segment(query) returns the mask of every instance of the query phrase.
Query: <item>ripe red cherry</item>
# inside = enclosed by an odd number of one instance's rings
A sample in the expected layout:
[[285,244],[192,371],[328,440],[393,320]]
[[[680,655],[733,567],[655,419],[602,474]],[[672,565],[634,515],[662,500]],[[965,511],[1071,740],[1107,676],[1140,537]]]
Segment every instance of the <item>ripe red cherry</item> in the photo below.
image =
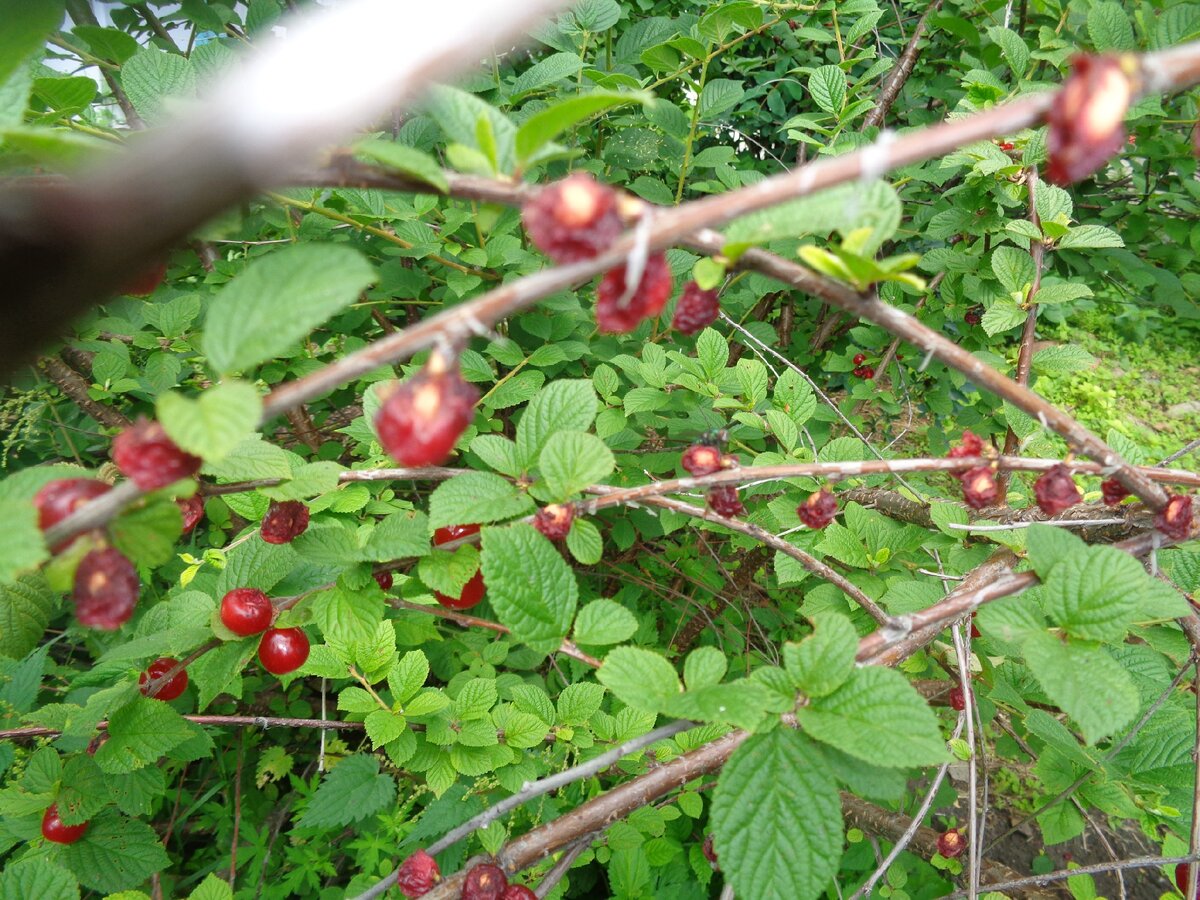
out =
[[[435,597],[439,604],[447,608],[459,610],[469,609],[479,604],[483,599],[485,588],[481,569],[467,582],[459,596],[455,598],[435,591]],[[477,533],[481,527],[477,524],[466,524],[443,527],[436,530],[434,536],[434,544],[439,545]]]
[[44,838],[50,841],[61,844],[72,844],[79,840],[87,830],[88,826],[87,822],[76,825],[65,825],[59,815],[56,802],[46,809],[41,824],[41,832]]
[[950,690],[948,699],[951,707],[957,711],[961,711],[965,710],[966,704],[965,696],[964,692],[960,686],[955,686]]
[[1082,498],[1070,471],[1065,465],[1059,464],[1048,470],[1035,481],[1034,488],[1037,503],[1042,512],[1049,516],[1054,516],[1080,502]]
[[862,353],[859,353],[854,356],[852,361],[855,366],[860,366],[864,364],[866,360],[866,355]]
[[1005,152],[1013,150],[1015,146],[1012,142],[1002,142],[998,145],[1000,149]]
[[[67,518],[81,506],[109,491],[111,486],[97,480],[84,478],[53,480],[42,487],[34,497],[34,504],[37,510],[39,529],[45,531]],[[59,553],[75,541],[77,536],[60,543],[51,549],[55,553]]]
[[394,578],[391,572],[378,572],[373,574],[374,579],[382,590],[386,592],[392,589],[394,582]]
[[1190,536],[1193,520],[1193,504],[1192,497],[1185,495],[1170,495],[1167,506],[1155,516],[1155,527],[1166,536],[1177,541],[1184,541]]
[[1077,55],[1071,59],[1072,72],[1056,95],[1047,117],[1047,163],[1044,176],[1053,183],[1064,186],[1083,179],[1100,169],[1125,143],[1124,115],[1133,97],[1133,85],[1119,58],[1115,56]]
[[527,887],[523,885],[509,884],[501,895],[500,900],[537,900],[537,895]]
[[[1179,891],[1186,896],[1188,882],[1190,871],[1190,865],[1187,863],[1178,863],[1175,869],[1174,879]],[[1200,896],[1200,886],[1198,886],[1197,895],[1194,896]]]
[[658,252],[648,258],[639,284],[627,301],[622,302],[626,291],[626,266],[622,265],[606,273],[600,282],[596,294],[596,321],[600,330],[606,332],[631,332],[642,320],[659,315],[665,306],[672,292],[672,276],[664,254]]
[[960,855],[966,850],[967,844],[962,834],[956,830],[950,830],[940,835],[937,843],[938,853],[945,858],[954,858]]
[[997,501],[999,494],[999,489],[994,472],[990,466],[980,466],[968,470],[961,478],[965,503],[973,509],[982,509],[992,505]]
[[418,467],[443,464],[450,455],[456,443],[473,418],[474,406],[480,396],[478,390],[464,381],[456,362],[453,366],[439,354],[435,354],[421,371],[394,389],[381,406],[375,418],[375,428],[384,450],[403,466]]
[[269,597],[260,590],[252,588],[238,588],[228,592],[222,599],[220,607],[220,618],[223,625],[233,633],[243,637],[261,633],[269,627],[274,617],[274,608]]
[[181,512],[183,523],[182,532],[185,536],[192,531],[202,518],[204,514],[204,501],[199,495],[193,495],[192,497],[174,500]]
[[823,529],[833,521],[838,511],[838,504],[836,498],[831,492],[823,488],[808,497],[804,502],[797,507],[797,515],[807,527],[815,529]]
[[738,488],[734,485],[715,485],[709,489],[706,496],[708,507],[714,512],[726,518],[734,518],[745,514],[746,510],[738,496]]
[[692,476],[702,476],[714,473],[723,468],[723,457],[718,448],[707,444],[693,444],[684,451],[681,458],[681,465]]
[[196,474],[202,463],[201,459],[182,450],[168,437],[162,426],[155,422],[140,419],[117,435],[112,444],[112,457],[119,470],[142,490],[148,491],[160,488]]
[[1130,495],[1130,491],[1115,478],[1110,478],[1101,483],[1101,489],[1103,501],[1105,505],[1114,506],[1119,505],[1124,499]]
[[549,504],[538,511],[535,515],[533,523],[534,527],[545,536],[552,540],[561,540],[566,538],[570,530],[574,517],[574,509],[572,504]]
[[397,885],[402,894],[411,900],[422,896],[430,891],[440,879],[440,870],[434,858],[421,848],[404,860],[399,869]]
[[136,297],[144,297],[150,295],[161,284],[165,277],[168,264],[164,261],[149,267],[128,279],[119,286],[118,293]]
[[695,281],[690,281],[685,284],[681,297],[676,305],[672,321],[672,328],[686,335],[694,335],[713,323],[721,313],[716,289],[707,290],[701,289]]
[[289,543],[305,531],[309,525],[310,511],[304,503],[294,500],[280,502],[272,501],[260,527],[260,535],[265,542],[278,545]]
[[131,617],[140,593],[140,580],[133,563],[115,548],[94,549],[85,555],[76,570],[72,596],[78,621],[85,626],[102,630],[116,630]]
[[507,878],[503,870],[496,865],[488,864],[479,864],[471,868],[468,872],[463,885],[461,896],[462,900],[500,900],[501,896],[507,887]]
[[188,684],[188,676],[185,669],[160,686],[156,693],[150,694],[149,682],[164,675],[177,665],[179,661],[171,657],[160,657],[150,664],[147,669],[139,677],[139,689],[144,696],[151,696],[163,701],[171,701],[182,695]]
[[264,632],[259,644],[258,655],[260,662],[267,671],[276,675],[284,675],[301,667],[307,660],[310,650],[309,639],[299,627],[286,629],[270,629]]
[[624,228],[617,207],[617,194],[610,186],[599,184],[587,173],[576,173],[558,182],[545,187],[521,209],[523,224],[532,242],[549,257],[557,262],[566,263],[594,257],[611,245]]
[[862,367],[861,377],[866,380],[870,380],[874,378],[875,374],[874,367],[869,366]]

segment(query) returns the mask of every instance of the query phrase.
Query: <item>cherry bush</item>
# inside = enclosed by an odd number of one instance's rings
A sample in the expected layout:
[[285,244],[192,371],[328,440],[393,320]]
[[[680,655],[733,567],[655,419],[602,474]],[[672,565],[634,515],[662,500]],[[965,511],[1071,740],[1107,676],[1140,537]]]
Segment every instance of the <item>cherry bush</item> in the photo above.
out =
[[[1186,891],[1200,843],[1194,812],[1200,550],[1193,540],[1196,444],[1159,466],[1137,422],[1082,422],[1038,396],[1038,382],[1085,371],[1098,362],[1069,336],[1083,314],[1198,336],[1200,4],[1180,0],[980,2],[582,0],[533,28],[525,45],[480,47],[457,78],[329,149],[303,175],[281,160],[275,181],[129,272],[26,367],[6,362],[0,449],[0,897],[64,898],[455,897],[845,897],[1040,896],[1033,874],[1088,899],[1138,870],[1161,892]],[[315,6],[274,1],[101,4],[0,4],[15,25],[0,46],[0,183],[53,201],[90,162],[116,159],[205,106],[206,88]],[[1062,856],[1063,844],[1124,829],[1139,836],[1144,858]],[[1030,871],[996,858],[1011,823],[1038,856]],[[0,199],[0,247],[16,246],[24,205]],[[20,335],[24,320],[8,306],[1,329]]]

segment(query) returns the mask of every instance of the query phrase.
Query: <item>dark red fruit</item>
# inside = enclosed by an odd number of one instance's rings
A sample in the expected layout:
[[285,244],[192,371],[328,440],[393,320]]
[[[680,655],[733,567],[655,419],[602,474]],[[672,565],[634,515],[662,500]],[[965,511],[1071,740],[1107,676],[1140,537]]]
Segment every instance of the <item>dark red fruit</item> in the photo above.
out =
[[85,626],[102,630],[116,630],[131,618],[140,593],[140,581],[133,563],[117,550],[110,547],[90,551],[83,557],[75,573],[73,592],[77,620]]
[[532,242],[549,257],[557,262],[566,263],[594,257],[611,245],[624,228],[617,207],[617,193],[610,186],[599,184],[587,173],[576,173],[544,188],[522,208],[523,224]]
[[1120,59],[1114,56],[1077,55],[1071,59],[1073,71],[1055,97],[1046,119],[1048,125],[1046,178],[1053,183],[1065,186],[1083,179],[1100,169],[1125,143],[1124,117],[1133,95],[1133,84]]
[[538,511],[535,515],[533,523],[534,527],[545,536],[552,540],[561,540],[566,538],[574,518],[574,508],[572,504],[549,504]]
[[967,325],[974,326],[980,325],[982,321],[982,311],[978,308],[971,308],[964,315],[964,321]]
[[310,511],[304,503],[294,500],[278,502],[273,501],[262,521],[260,528],[261,537],[265,542],[278,545],[289,543],[304,532],[309,525]]
[[[447,608],[459,610],[469,609],[479,604],[483,599],[485,588],[481,569],[467,582],[459,596],[455,598],[435,591],[435,597],[439,604]],[[440,528],[435,531],[434,544],[439,545],[477,533],[481,527],[477,524],[465,524]]]
[[950,830],[940,835],[937,844],[938,853],[945,858],[954,858],[962,854],[967,849],[967,843],[962,834],[956,830]]
[[[1190,865],[1187,863],[1178,863],[1175,869],[1174,879],[1179,891],[1186,896],[1189,876],[1190,874]],[[1200,896],[1200,885],[1196,894]]]
[[141,419],[124,430],[113,440],[112,457],[119,470],[142,490],[148,491],[160,488],[196,474],[202,463],[201,459],[182,450],[168,437],[162,426],[155,422]]
[[838,511],[838,504],[834,495],[828,489],[823,488],[808,497],[804,502],[797,507],[797,514],[803,523],[810,528],[817,529],[823,529],[833,521]]
[[855,366],[860,366],[864,364],[866,360],[866,355],[862,353],[859,353],[854,356],[852,361]]
[[720,311],[718,296],[716,289],[704,290],[694,281],[690,281],[685,284],[681,297],[676,305],[672,321],[672,328],[686,335],[694,335],[713,323],[718,318]]
[[404,860],[399,869],[397,885],[402,894],[408,898],[418,898],[429,892],[441,878],[439,868],[433,857],[422,849],[417,851]]
[[168,264],[164,261],[150,267],[125,281],[119,286],[118,293],[136,297],[144,297],[150,295],[164,280]]
[[274,617],[274,608],[269,597],[260,590],[252,588],[238,588],[228,592],[222,599],[220,607],[220,618],[223,625],[233,633],[243,637],[261,633],[269,627]]
[[1131,492],[1115,478],[1110,478],[1101,483],[1102,498],[1105,505],[1114,506],[1119,505]]
[[537,895],[527,887],[523,885],[509,884],[501,895],[500,900],[537,900]]
[[965,503],[973,509],[982,509],[996,503],[999,495],[999,489],[993,469],[988,466],[980,466],[968,470],[961,478]]
[[734,485],[715,485],[707,491],[707,505],[714,512],[723,517],[730,518],[744,515],[746,510],[738,496],[738,488]]
[[179,661],[171,657],[160,657],[150,664],[146,670],[139,677],[139,689],[143,695],[152,696],[163,701],[173,700],[181,696],[188,684],[188,676],[186,670],[182,670],[168,681],[160,685],[156,693],[150,694],[149,682],[164,675],[177,665]]
[[462,900],[499,900],[507,887],[507,878],[503,870],[496,865],[488,864],[479,864],[469,870],[463,884],[461,896]]
[[705,837],[702,847],[702,853],[714,868],[718,868],[718,857],[714,847],[713,835],[709,832]]
[[869,366],[862,367],[862,372],[861,377],[867,380],[873,379],[875,375],[875,371],[873,367]]
[[640,282],[628,300],[624,300],[626,289],[626,266],[621,266],[608,272],[600,281],[596,294],[596,322],[602,332],[627,332],[633,330],[642,320],[659,315],[665,306],[672,290],[672,276],[664,254],[658,253],[648,257]]
[[61,819],[58,812],[57,804],[53,804],[45,811],[41,825],[41,832],[44,838],[50,841],[61,844],[72,844],[79,840],[87,830],[88,826],[87,822],[76,825],[66,825]]
[[276,675],[283,675],[291,672],[302,666],[308,658],[310,650],[310,643],[304,632],[298,628],[270,629],[264,632],[259,644],[258,655],[260,662],[267,671]]
[[723,457],[719,449],[711,445],[705,444],[693,444],[684,451],[681,458],[681,465],[691,476],[704,476],[717,472],[723,468]]
[[439,354],[435,354],[421,371],[394,389],[384,402],[375,417],[375,427],[384,450],[404,466],[415,467],[438,465],[446,461],[458,440],[474,416],[474,405],[480,397],[478,390],[464,381],[456,362],[452,366]]
[[[42,487],[34,497],[34,504],[37,510],[39,528],[45,531],[69,517],[75,510],[111,489],[109,485],[96,480],[84,478],[53,480]],[[53,553],[59,553],[71,544],[77,538],[71,538],[51,548]]]
[[949,450],[946,458],[957,458],[976,457],[982,455],[984,447],[982,440],[972,432],[968,430],[963,432],[960,442]]
[[1080,502],[1082,498],[1070,471],[1065,465],[1059,464],[1046,471],[1034,483],[1034,490],[1037,503],[1042,512],[1049,516],[1054,516]]
[[971,619],[971,631],[970,635],[972,639],[977,639],[983,637],[974,620],[976,614],[972,612]]
[[1013,150],[1015,146],[1012,142],[1001,142],[998,147],[1003,151],[1007,152]]
[[959,711],[965,710],[966,704],[965,695],[961,686],[955,686],[950,690],[948,699],[950,705],[954,710]]
[[374,579],[382,590],[386,592],[392,589],[394,582],[394,578],[391,572],[378,572],[373,574]]
[[865,366],[857,366],[853,369],[853,373],[856,377],[863,378],[865,373]]
[[1155,527],[1162,533],[1173,540],[1180,541],[1186,540],[1190,536],[1193,520],[1193,504],[1191,496],[1183,495],[1170,495],[1167,506],[1155,516]]
[[204,501],[198,494],[188,498],[174,500],[181,512],[183,522],[182,533],[186,535],[190,533],[204,516]]

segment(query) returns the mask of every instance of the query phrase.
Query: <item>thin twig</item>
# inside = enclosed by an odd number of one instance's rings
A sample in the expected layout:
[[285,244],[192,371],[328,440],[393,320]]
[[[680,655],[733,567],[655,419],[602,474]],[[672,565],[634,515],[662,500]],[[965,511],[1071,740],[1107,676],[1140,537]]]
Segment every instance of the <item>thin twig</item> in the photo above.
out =
[[877,127],[882,125],[887,114],[914,69],[919,51],[919,44],[924,35],[928,17],[941,8],[943,0],[936,0],[929,5],[921,16],[907,45],[891,72],[876,104],[865,118],[863,127]]
[[[980,885],[980,889],[989,892],[1002,892],[1039,887],[1078,876],[1100,874],[1116,870],[1125,870],[1143,868],[1153,868],[1195,862],[1200,856],[1190,855],[1173,857],[1140,857],[1127,860],[1077,867],[1019,879]],[[960,890],[946,895],[945,900],[955,900],[966,896],[966,891]]]

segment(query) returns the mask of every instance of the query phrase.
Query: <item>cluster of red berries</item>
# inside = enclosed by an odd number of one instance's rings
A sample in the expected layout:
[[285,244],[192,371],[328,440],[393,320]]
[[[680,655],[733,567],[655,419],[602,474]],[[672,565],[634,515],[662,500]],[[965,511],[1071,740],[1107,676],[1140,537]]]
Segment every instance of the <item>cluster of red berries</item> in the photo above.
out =
[[548,504],[537,512],[534,517],[533,524],[538,531],[551,540],[562,540],[566,538],[569,532],[575,516],[574,506],[570,502],[561,504]]
[[[951,472],[952,476],[959,479],[963,489],[964,500],[972,509],[982,509],[996,503],[999,497],[999,487],[994,468],[986,465],[969,468],[960,472]],[[969,430],[963,432],[960,442],[948,452],[947,458],[958,459],[980,457],[984,452],[984,444],[978,436]]]
[[306,505],[299,501],[292,500],[279,502],[273,501],[262,521],[260,528],[260,535],[265,542],[278,545],[289,543],[305,531],[309,525],[310,511]]
[[1072,73],[1057,94],[1047,115],[1047,162],[1045,173],[1048,180],[1059,185],[1074,183],[1096,172],[1124,146],[1126,135],[1124,124],[1125,113],[1133,97],[1133,84],[1121,58],[1114,56],[1077,55],[1072,60]]
[[875,371],[871,365],[865,365],[867,357],[862,353],[858,353],[853,358],[853,363],[855,367],[852,373],[857,377],[869,380],[874,379]]
[[301,667],[310,655],[310,641],[300,628],[270,628],[275,616],[275,609],[270,599],[263,591],[253,588],[238,588],[228,592],[222,599],[219,611],[220,621],[230,631],[242,638],[262,633],[257,655],[264,669],[277,676],[287,674]]
[[[482,863],[472,867],[466,875],[460,896],[464,900],[534,900],[536,894],[524,885],[509,884],[506,874],[498,865]],[[408,898],[419,898],[429,892],[441,879],[440,870],[434,858],[422,849],[417,851],[404,860],[398,871],[397,885],[401,893]]]
[[[703,477],[737,465],[736,458],[731,455],[722,453],[719,447],[711,443],[699,442],[688,447],[681,456],[681,466],[693,477]],[[746,510],[739,497],[737,485],[721,485],[710,486],[706,495],[707,506],[716,514],[726,518],[731,518],[744,515]]]
[[823,488],[812,494],[797,507],[797,515],[806,526],[815,530],[823,529],[833,521],[838,511],[838,503],[833,494],[827,488]]
[[434,353],[421,371],[393,389],[384,401],[375,417],[375,428],[384,450],[404,466],[415,467],[439,465],[446,461],[458,440],[473,418],[475,404],[479,398],[479,391],[464,381],[457,360],[450,360],[440,351]]

